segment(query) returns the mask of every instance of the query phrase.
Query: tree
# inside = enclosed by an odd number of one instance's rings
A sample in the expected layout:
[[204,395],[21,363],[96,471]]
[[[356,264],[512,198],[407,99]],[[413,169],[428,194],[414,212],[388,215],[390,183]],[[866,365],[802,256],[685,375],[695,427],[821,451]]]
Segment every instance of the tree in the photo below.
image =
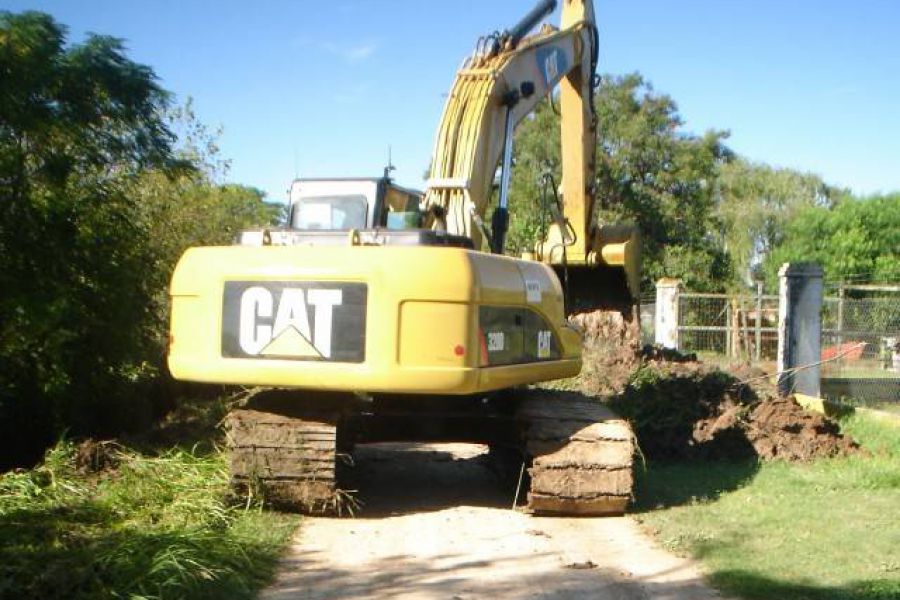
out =
[[760,268],[771,250],[783,242],[785,226],[796,214],[804,209],[817,206],[831,207],[840,192],[822,181],[818,176],[752,162],[739,158],[722,165],[718,182],[718,202],[716,211],[721,223],[722,244],[729,254],[734,264],[737,281],[749,284],[759,273]]
[[556,184],[560,182],[561,163],[560,152],[560,125],[558,115],[547,100],[538,105],[537,109],[516,129],[513,148],[513,166],[510,183],[510,194],[509,230],[506,242],[507,248],[515,254],[532,250],[536,242],[543,238],[550,221],[546,205],[552,192],[543,186],[541,180],[544,173],[553,174]]
[[[601,222],[631,221],[637,224],[643,236],[643,267],[645,287],[661,276],[681,277],[691,289],[717,289],[729,278],[729,261],[715,234],[721,227],[715,215],[715,184],[719,168],[733,156],[724,143],[726,133],[714,130],[697,137],[681,131],[682,123],[675,103],[669,96],[655,93],[639,74],[620,77],[602,76],[595,100],[598,128],[596,189],[598,198],[597,217]],[[538,181],[541,171],[547,169],[560,181],[559,122],[550,102],[543,102],[530,119],[522,123],[516,134],[516,165],[512,179],[510,244],[520,249],[528,248],[538,236],[544,216],[539,201]]]
[[[129,193],[138,208],[148,251],[152,252],[153,268],[147,271],[149,288],[153,290],[148,329],[154,333],[157,356],[164,351],[168,326],[168,283],[178,259],[191,246],[230,245],[242,230],[276,223],[281,215],[281,206],[265,203],[263,191],[248,186],[222,183],[229,171],[230,161],[221,157],[218,141],[223,128],[211,129],[202,123],[196,115],[191,98],[182,105],[173,107],[166,112],[168,126],[180,135],[174,151],[176,157],[194,166],[191,171],[173,174],[158,170],[146,170],[134,182]],[[156,361],[146,365],[155,373],[161,365]]]
[[4,77],[0,92],[0,260],[0,383],[0,418],[7,440],[21,447],[39,448],[66,423],[78,423],[110,389],[111,375],[125,362],[139,359],[139,347],[131,340],[131,323],[144,311],[141,276],[146,266],[145,256],[130,242],[135,232],[132,206],[123,192],[124,184],[150,165],[171,172],[183,167],[171,155],[173,137],[161,116],[169,97],[156,83],[152,70],[127,59],[120,39],[92,35],[82,44],[66,48],[64,28],[47,15],[33,12],[19,14],[0,13],[0,71]]
[[148,312],[145,327],[153,341],[152,359],[143,363],[147,376],[156,377],[163,370],[161,362],[167,340],[169,307],[168,284],[177,262],[186,249],[193,246],[222,245],[232,244],[242,230],[260,226],[273,225],[280,219],[281,206],[264,202],[264,192],[255,188],[237,184],[215,184],[202,177],[183,177],[172,179],[160,173],[150,172],[141,177],[134,191],[135,197],[140,203],[148,247],[153,256],[153,267],[146,271],[148,287],[151,293],[147,300]]
[[828,280],[861,283],[896,281],[900,276],[900,193],[887,195],[858,199],[848,196],[839,199],[833,207],[813,206],[802,209],[787,225],[783,237],[765,261],[765,272],[768,283],[775,286],[778,268],[785,262],[798,261],[820,263]]
[[267,222],[269,214],[257,190],[214,182],[212,177],[225,167],[215,153],[215,139],[195,120],[186,120],[186,144],[178,148],[168,116],[169,94],[159,87],[152,69],[128,60],[121,40],[91,34],[82,45],[66,46],[65,28],[43,13],[1,14],[0,21],[0,213],[0,434],[10,451],[2,453],[0,468],[32,459],[64,429],[73,434],[113,435],[129,425],[140,425],[161,369],[165,345],[165,289],[174,262],[185,247],[198,241],[231,242],[239,225]]

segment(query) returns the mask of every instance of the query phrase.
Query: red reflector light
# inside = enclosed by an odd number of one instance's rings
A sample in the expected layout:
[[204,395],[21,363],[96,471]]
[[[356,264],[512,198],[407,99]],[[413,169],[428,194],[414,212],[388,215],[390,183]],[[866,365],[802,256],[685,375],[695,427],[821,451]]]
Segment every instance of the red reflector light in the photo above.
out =
[[455,346],[454,351],[455,355],[459,356],[463,356],[465,353],[465,349],[461,344],[460,346],[459,344]]
[[480,363],[479,361],[479,366],[489,366],[489,358],[486,341],[485,335],[483,330],[479,326],[478,336],[479,334]]

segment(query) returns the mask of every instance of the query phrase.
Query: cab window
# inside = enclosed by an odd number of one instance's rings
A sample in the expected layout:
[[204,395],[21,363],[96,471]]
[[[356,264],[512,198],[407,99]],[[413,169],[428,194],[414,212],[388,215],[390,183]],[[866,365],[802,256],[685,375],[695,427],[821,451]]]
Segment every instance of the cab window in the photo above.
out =
[[367,202],[366,197],[362,195],[333,195],[331,196],[301,197],[294,205],[291,217],[291,226],[296,229],[311,230],[343,230],[366,228]]

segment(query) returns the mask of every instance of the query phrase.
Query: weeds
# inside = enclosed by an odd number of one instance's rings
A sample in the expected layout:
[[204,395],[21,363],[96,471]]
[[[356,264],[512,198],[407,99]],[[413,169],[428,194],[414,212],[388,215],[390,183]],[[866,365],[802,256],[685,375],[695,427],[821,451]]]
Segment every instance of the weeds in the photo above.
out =
[[215,449],[201,454],[197,450],[174,448],[156,456],[145,456],[125,448],[117,449],[116,467],[87,475],[77,469],[77,446],[65,440],[49,450],[42,464],[31,471],[10,472],[0,477],[0,575],[0,598],[250,598],[272,575],[277,556],[296,525],[296,518],[226,504],[228,478],[224,456]]

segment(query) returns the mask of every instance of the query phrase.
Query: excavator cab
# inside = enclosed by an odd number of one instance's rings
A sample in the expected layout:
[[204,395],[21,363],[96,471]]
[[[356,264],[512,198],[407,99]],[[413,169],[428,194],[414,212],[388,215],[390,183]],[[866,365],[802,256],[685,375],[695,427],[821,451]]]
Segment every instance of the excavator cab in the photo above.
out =
[[382,227],[393,230],[419,228],[422,222],[420,207],[423,193],[396,185],[391,178],[386,176],[381,178],[295,179],[292,183],[289,194],[290,208],[289,227],[298,230],[335,230],[368,229]]

